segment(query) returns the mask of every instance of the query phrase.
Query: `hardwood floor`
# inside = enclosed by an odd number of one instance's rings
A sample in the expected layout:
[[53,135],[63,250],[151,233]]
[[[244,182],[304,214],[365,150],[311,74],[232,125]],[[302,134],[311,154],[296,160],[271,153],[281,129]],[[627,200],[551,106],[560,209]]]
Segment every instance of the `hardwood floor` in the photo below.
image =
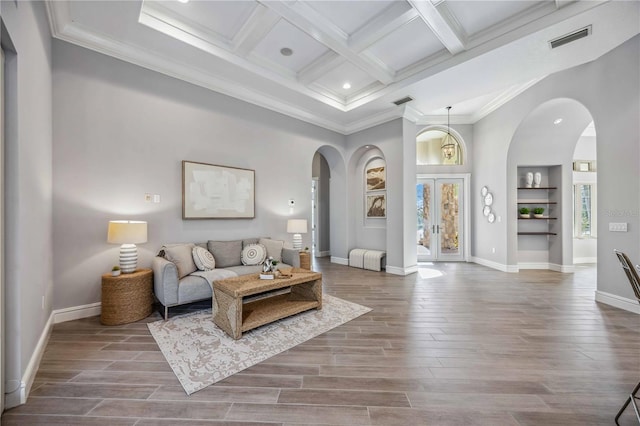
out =
[[[629,392],[640,379],[640,316],[594,302],[595,267],[578,266],[575,275],[544,271],[525,271],[518,274],[501,273],[475,264],[447,263],[423,266],[425,278],[418,274],[402,277],[332,264],[323,259],[315,265],[323,274],[325,292],[373,308],[372,312],[190,396],[185,394],[148,331],[146,322],[160,320],[158,312],[141,322],[115,327],[101,326],[97,317],[55,325],[27,404],[7,411],[2,418],[2,425],[294,425],[311,424],[336,425],[610,425]],[[630,406],[622,419],[622,424],[637,424]],[[195,304],[186,309],[200,309],[204,304]]]

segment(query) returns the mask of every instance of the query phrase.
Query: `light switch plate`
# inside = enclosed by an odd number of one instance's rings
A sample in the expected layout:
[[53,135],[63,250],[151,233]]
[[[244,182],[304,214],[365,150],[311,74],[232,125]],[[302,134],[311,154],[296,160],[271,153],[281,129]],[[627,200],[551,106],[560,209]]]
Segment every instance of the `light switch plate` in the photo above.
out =
[[612,232],[627,232],[627,223],[609,223],[609,231]]

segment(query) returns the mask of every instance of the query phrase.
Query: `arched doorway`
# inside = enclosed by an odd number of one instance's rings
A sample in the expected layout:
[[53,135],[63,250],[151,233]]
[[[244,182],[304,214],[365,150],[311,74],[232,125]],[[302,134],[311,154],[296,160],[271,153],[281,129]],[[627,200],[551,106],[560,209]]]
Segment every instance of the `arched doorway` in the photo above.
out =
[[[573,99],[560,98],[545,102],[534,109],[525,117],[516,130],[510,144],[508,154],[508,198],[513,210],[507,215],[510,264],[517,264],[517,269],[546,269],[564,272],[574,272],[573,251],[574,222],[573,207],[573,160],[576,144],[587,126],[594,120],[585,106]],[[534,210],[543,212],[537,217],[533,215]],[[531,183],[527,176],[535,177]]]

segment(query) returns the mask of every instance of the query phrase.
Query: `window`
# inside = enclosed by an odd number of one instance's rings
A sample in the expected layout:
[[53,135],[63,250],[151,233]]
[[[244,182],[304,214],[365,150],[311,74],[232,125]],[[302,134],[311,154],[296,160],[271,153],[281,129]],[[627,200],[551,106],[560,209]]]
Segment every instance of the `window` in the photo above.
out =
[[596,229],[596,184],[574,184],[574,238],[596,238],[597,234]]
[[431,129],[423,132],[418,135],[416,139],[416,159],[417,165],[459,165],[463,164],[462,152],[461,147],[459,142],[453,134],[449,134],[445,131],[436,129]]

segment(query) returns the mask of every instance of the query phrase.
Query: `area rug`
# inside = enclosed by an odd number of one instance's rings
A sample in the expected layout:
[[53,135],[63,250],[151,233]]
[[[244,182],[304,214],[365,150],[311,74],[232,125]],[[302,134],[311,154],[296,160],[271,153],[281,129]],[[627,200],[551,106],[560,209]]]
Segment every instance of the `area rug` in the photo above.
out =
[[334,328],[370,311],[372,309],[328,295],[323,295],[323,310],[312,310],[289,317],[244,333],[241,339],[235,341],[213,323],[210,309],[171,318],[167,321],[162,320],[147,324],[151,333],[187,394],[191,394]]

